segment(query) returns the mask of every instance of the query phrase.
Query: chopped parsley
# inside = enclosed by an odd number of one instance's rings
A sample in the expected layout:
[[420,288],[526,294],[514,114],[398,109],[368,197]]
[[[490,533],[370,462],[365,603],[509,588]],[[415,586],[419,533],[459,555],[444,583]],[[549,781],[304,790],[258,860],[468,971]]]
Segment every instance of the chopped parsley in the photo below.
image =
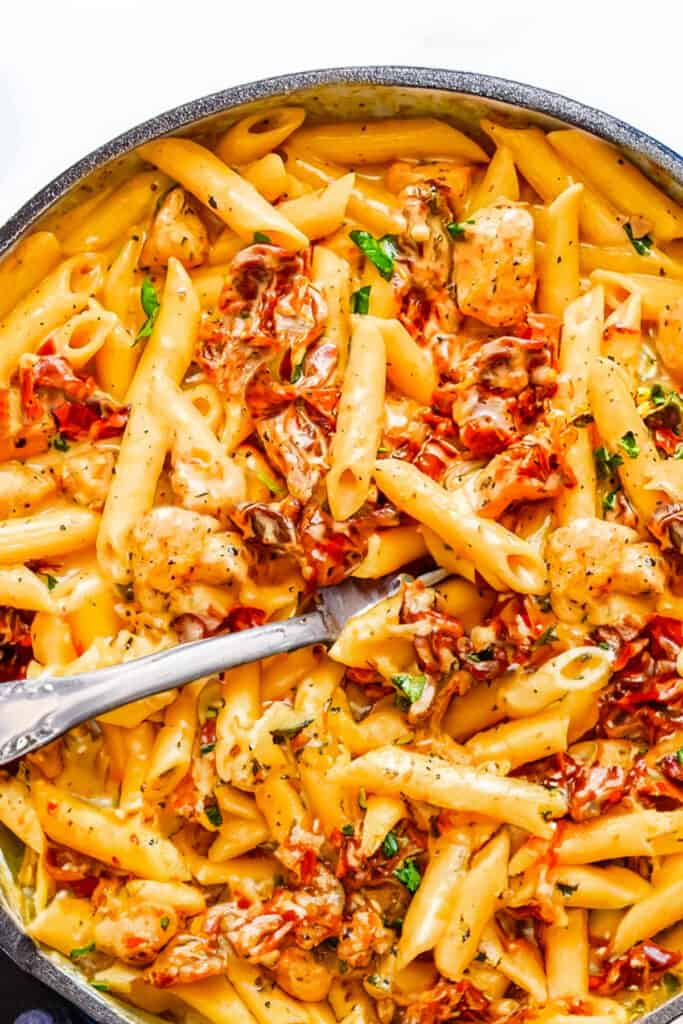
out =
[[354,836],[355,831],[353,824],[346,824],[341,829],[342,834],[349,837]]
[[393,831],[389,831],[383,841],[381,846],[383,855],[387,858],[391,858],[397,855],[399,851],[398,839]]
[[677,750],[675,755],[679,764],[683,765],[683,747]]
[[633,431],[629,430],[620,438],[618,444],[627,454],[632,460],[638,457],[640,453],[640,449],[637,440]]
[[393,273],[395,259],[398,253],[396,236],[388,234],[378,239],[365,230],[352,230],[350,234],[350,238],[366,257],[377,269],[382,277],[389,281]]
[[91,986],[95,989],[102,992],[109,992],[109,987],[107,983],[103,982],[96,981],[92,981]]
[[619,466],[623,464],[623,458],[618,454],[610,455],[606,447],[602,446],[593,451],[597,475],[599,479],[605,480],[611,477]]
[[578,884],[576,885],[570,885],[572,884],[558,882],[555,887],[565,896],[570,896],[576,892],[579,888]]
[[672,457],[675,460],[679,460],[683,459],[683,443],[676,448],[676,449]]
[[274,495],[280,494],[282,489],[273,479],[266,474],[256,469],[255,475],[260,482]]
[[61,432],[57,432],[49,442],[49,446],[61,452],[69,451],[70,446],[67,440]]
[[456,222],[452,222],[447,225],[447,230],[453,239],[459,239],[463,237],[465,233],[467,225],[475,224],[474,220],[470,220],[464,223]]
[[160,926],[164,931],[167,930],[170,924],[170,919],[167,915],[163,915],[160,920]]
[[86,946],[72,949],[69,954],[70,958],[74,960],[81,958],[88,955],[96,949],[94,941]]
[[314,722],[313,718],[303,720],[294,726],[269,730],[275,744],[281,745],[297,736],[307,727]]
[[400,867],[394,870],[393,874],[408,890],[412,895],[416,892],[421,882],[422,877],[420,872],[413,860],[409,859],[404,862]]
[[602,503],[603,510],[606,512],[611,511],[615,508],[617,493],[618,495],[620,489],[618,488],[609,492],[603,496]]
[[351,298],[351,311],[355,314],[367,315],[369,311],[371,288],[369,284],[352,293]]
[[44,574],[43,575],[48,591],[52,591],[57,585],[59,581],[56,577],[48,573]]
[[266,233],[259,231],[255,231],[253,235],[253,244],[271,244],[271,238]]
[[303,358],[293,369],[291,374],[290,381],[292,383],[297,383],[303,375]]
[[623,226],[626,234],[633,247],[639,255],[644,256],[649,255],[653,242],[651,237],[647,234],[637,237],[634,236],[632,227],[630,223],[626,222]]
[[204,813],[209,822],[216,827],[220,827],[222,825],[223,821],[221,812],[216,803],[211,803],[204,806]]
[[133,344],[151,335],[157,318],[160,307],[160,303],[157,292],[150,278],[145,278],[142,284],[140,294],[140,301],[143,311],[146,315],[146,319],[136,336]]
[[368,984],[376,988],[385,990],[389,990],[390,986],[390,982],[388,978],[374,974],[367,977]]
[[418,701],[422,695],[426,682],[426,676],[422,674],[399,673],[391,677],[392,684],[396,687],[402,697],[411,705]]
[[214,741],[203,745],[200,748],[200,753],[202,757],[210,753],[214,750],[216,745]]
[[551,625],[535,640],[534,644],[537,648],[552,643],[557,642],[559,639],[555,631],[555,627]]

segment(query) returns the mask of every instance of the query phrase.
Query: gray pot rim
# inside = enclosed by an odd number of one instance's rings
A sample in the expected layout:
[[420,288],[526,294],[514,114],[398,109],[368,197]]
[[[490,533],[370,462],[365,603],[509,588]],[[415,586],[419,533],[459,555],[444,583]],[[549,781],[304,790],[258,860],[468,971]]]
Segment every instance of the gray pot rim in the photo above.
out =
[[[679,184],[683,186],[683,156],[651,136],[614,116],[553,91],[505,78],[474,72],[414,66],[382,65],[378,66],[353,66],[305,71],[267,78],[221,90],[177,106],[143,122],[105,143],[63,171],[25,203],[0,229],[0,255],[7,251],[52,205],[92,172],[110,161],[159,136],[184,129],[196,122],[243,104],[284,95],[296,91],[331,85],[389,86],[450,92],[504,103],[554,118],[590,132],[620,147],[644,156]],[[122,1024],[123,1018],[84,983],[76,980],[36,947],[7,910],[0,906],[0,948],[20,967],[73,1003],[100,1024]],[[638,1024],[671,1024],[683,1015],[683,992],[644,1016]]]

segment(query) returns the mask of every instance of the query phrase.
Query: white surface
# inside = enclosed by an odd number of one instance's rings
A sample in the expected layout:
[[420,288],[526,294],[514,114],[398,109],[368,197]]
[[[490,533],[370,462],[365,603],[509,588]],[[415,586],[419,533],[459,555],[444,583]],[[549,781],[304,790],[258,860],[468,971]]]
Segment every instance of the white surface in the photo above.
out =
[[683,15],[678,0],[574,0],[568,3],[549,0],[211,0],[1,0],[0,121],[3,142],[0,157],[0,223],[52,177],[94,147],[136,123],[177,104],[233,84],[297,70],[353,64],[412,64],[474,70],[513,78],[557,90],[622,117],[682,152],[683,128],[678,99]]

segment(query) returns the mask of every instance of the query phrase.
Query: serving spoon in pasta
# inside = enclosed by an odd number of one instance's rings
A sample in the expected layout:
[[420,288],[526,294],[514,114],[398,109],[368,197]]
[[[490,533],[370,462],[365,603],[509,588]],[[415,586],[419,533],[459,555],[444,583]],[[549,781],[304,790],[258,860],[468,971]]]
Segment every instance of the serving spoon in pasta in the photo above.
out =
[[[338,636],[347,620],[396,593],[406,575],[405,570],[372,580],[350,578],[340,584],[322,589],[316,597],[316,608],[304,615],[229,634],[223,634],[166,649],[147,656],[105,668],[57,678],[44,676],[5,683],[0,688],[0,766],[51,742],[78,724],[126,704],[237,666],[316,644],[331,644]],[[439,582],[449,574],[442,570],[433,570],[417,577],[429,587]]]

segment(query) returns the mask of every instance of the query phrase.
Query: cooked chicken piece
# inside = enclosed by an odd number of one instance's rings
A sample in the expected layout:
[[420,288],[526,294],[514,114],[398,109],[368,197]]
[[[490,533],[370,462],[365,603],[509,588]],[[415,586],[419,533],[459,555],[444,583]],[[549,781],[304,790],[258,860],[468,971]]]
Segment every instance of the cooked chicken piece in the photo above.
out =
[[514,325],[523,322],[531,309],[536,287],[534,236],[534,223],[531,214],[521,206],[499,205],[478,210],[466,223],[463,237],[455,246],[455,275],[458,305],[462,313],[472,316],[492,326]]
[[94,510],[102,510],[110,486],[115,459],[114,451],[91,446],[84,446],[67,453],[60,468],[61,487],[75,502]]
[[549,567],[553,608],[558,617],[568,622],[611,623],[627,614],[635,618],[651,614],[656,596],[664,591],[667,578],[666,563],[655,543],[641,541],[636,531],[620,524],[587,517],[579,519],[555,531],[550,537],[546,550]]
[[136,586],[148,587],[167,594],[188,582],[223,583],[244,577],[246,570],[241,551],[241,540],[236,534],[220,531],[220,524],[211,517],[171,506],[159,506],[147,513],[132,532],[132,568]]
[[161,202],[140,257],[140,266],[161,269],[166,267],[170,258],[175,256],[187,270],[197,267],[205,263],[209,250],[209,241],[206,228],[198,213],[198,203],[179,186],[170,191]]

